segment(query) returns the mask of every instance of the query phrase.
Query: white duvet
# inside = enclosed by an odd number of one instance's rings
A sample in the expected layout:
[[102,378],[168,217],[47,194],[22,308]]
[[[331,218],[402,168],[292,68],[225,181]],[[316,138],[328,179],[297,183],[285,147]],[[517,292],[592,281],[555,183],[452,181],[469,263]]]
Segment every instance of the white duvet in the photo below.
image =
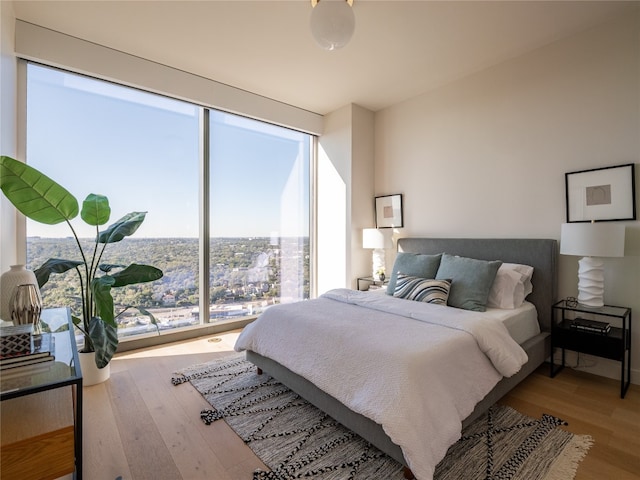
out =
[[401,447],[406,461],[418,480],[432,479],[435,467],[452,444],[460,438],[462,422],[502,377],[514,375],[527,360],[526,353],[509,335],[503,324],[480,313],[344,289],[335,289],[314,300],[271,307],[244,329],[235,346],[236,351],[250,350],[276,361],[308,380],[353,410],[379,423],[390,438]]

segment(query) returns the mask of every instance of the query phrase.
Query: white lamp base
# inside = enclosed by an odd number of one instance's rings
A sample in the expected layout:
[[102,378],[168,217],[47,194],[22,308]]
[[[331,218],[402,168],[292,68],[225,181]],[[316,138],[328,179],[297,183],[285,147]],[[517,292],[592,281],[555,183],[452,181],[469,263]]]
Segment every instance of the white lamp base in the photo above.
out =
[[583,305],[593,307],[602,307],[604,304],[604,264],[601,259],[592,257],[584,257],[579,261],[578,276],[578,302]]
[[375,280],[379,280],[379,276],[377,272],[381,269],[385,268],[385,249],[374,249],[372,256],[372,276]]

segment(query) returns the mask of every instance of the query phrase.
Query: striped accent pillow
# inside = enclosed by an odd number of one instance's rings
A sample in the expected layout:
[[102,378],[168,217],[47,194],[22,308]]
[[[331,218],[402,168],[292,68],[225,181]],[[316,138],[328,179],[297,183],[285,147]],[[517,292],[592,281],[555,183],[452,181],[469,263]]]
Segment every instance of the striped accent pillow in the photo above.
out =
[[396,284],[393,296],[400,298],[416,301],[441,305],[446,305],[449,294],[451,283],[450,281],[442,279],[437,280],[433,279],[428,279],[406,275],[398,272]]

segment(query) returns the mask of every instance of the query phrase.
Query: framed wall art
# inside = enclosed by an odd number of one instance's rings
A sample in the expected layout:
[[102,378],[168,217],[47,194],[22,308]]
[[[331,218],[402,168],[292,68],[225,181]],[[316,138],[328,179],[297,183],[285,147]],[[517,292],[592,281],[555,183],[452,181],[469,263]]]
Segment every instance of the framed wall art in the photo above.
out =
[[566,199],[566,223],[576,222],[636,220],[635,187],[635,164],[622,165],[565,173]]
[[375,197],[376,224],[376,228],[399,228],[403,227],[402,200],[402,194],[395,194],[393,195],[381,196]]

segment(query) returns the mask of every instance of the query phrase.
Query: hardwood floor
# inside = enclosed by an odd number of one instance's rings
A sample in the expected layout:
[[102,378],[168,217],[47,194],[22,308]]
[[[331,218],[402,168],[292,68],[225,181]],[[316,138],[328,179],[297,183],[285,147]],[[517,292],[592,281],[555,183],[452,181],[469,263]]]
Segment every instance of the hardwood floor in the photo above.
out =
[[[255,468],[266,468],[223,421],[207,426],[199,419],[199,412],[209,406],[203,397],[187,383],[174,387],[170,381],[172,373],[181,368],[210,360],[232,350],[239,331],[228,333],[117,355],[112,362],[112,377],[103,384],[84,388],[84,478],[91,480],[175,480],[179,479],[236,480],[250,480]],[[578,469],[577,480],[608,479],[640,479],[640,386],[632,385],[623,401],[619,397],[619,384],[615,381],[566,369],[554,379],[549,379],[547,368],[540,368],[502,401],[527,415],[538,417],[544,412],[563,418],[569,423],[568,430],[575,433],[592,435],[596,443]]]

